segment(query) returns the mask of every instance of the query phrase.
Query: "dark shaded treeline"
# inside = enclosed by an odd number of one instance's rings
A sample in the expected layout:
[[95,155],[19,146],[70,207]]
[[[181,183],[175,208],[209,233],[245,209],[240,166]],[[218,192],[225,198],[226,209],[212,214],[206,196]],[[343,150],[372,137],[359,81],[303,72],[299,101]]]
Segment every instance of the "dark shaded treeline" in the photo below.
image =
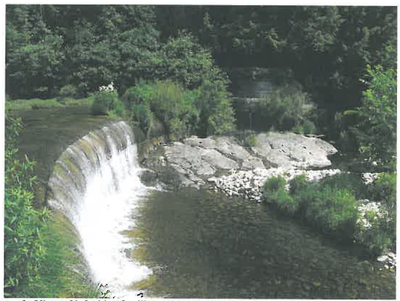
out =
[[[172,38],[191,33],[201,46],[210,50],[217,64],[222,68],[251,66],[289,68],[293,70],[295,78],[302,83],[305,89],[319,105],[332,111],[339,111],[359,106],[364,86],[359,80],[365,76],[367,64],[395,68],[396,60],[397,12],[396,7],[309,7],[301,6],[291,7],[269,6],[133,6],[125,5],[111,6],[89,5],[7,5],[7,36],[6,67],[7,93],[13,98],[49,97],[57,95],[60,88],[68,84],[74,84],[82,95],[97,90],[98,86],[114,81],[121,92],[141,79],[155,79],[167,77],[167,69],[173,69],[177,64],[172,61],[168,64],[165,74],[160,74],[158,67],[164,59],[169,59],[165,43]],[[174,54],[182,61],[190,54],[175,49]]]
[[315,101],[323,102],[341,108],[353,107],[359,103],[363,87],[359,79],[364,77],[367,64],[394,67],[396,63],[397,12],[395,7],[324,7],[234,6],[183,6],[179,7],[157,7],[158,27],[163,30],[160,37],[165,40],[185,29],[196,34],[202,44],[211,48],[217,61],[221,66],[228,67],[233,65],[239,66],[286,67],[293,69],[296,77],[314,97]]

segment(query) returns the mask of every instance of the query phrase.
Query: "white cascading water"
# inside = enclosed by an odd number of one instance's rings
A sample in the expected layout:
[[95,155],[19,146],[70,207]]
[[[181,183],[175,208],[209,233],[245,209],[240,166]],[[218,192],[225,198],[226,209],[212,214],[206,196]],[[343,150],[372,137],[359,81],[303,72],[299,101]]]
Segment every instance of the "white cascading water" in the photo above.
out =
[[137,149],[132,131],[125,122],[118,122],[91,133],[79,140],[68,148],[60,157],[56,164],[54,171],[49,181],[50,194],[49,203],[54,207],[62,210],[75,227],[80,237],[81,244],[80,249],[88,264],[94,282],[106,285],[112,296],[121,297],[137,296],[137,292],[128,289],[129,285],[146,278],[151,273],[150,269],[134,261],[129,256],[134,248],[134,243],[122,235],[122,231],[131,229],[134,225],[134,215],[138,200],[146,194],[148,190],[140,181],[138,174],[140,170],[137,160]]

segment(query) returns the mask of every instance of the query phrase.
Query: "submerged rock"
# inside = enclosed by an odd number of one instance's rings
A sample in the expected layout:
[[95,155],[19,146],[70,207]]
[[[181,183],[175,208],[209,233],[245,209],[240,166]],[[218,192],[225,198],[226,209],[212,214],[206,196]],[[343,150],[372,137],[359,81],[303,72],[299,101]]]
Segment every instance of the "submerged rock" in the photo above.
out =
[[139,175],[139,177],[141,181],[145,186],[149,186],[149,187],[158,185],[157,184],[157,182],[158,176],[156,172],[149,170],[143,170]]

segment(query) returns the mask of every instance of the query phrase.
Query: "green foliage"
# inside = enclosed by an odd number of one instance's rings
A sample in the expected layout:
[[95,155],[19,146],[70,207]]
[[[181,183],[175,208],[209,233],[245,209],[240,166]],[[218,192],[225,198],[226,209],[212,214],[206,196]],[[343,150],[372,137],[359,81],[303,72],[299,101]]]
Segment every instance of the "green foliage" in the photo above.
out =
[[396,226],[395,217],[389,217],[379,218],[376,211],[371,211],[364,217],[370,226],[366,229],[361,226],[362,225],[357,225],[359,229],[356,233],[355,238],[357,242],[367,247],[370,252],[375,255],[379,255],[393,248],[396,244]]
[[275,204],[279,210],[289,215],[294,215],[297,211],[299,208],[299,202],[295,199],[290,196],[289,193],[284,190],[280,190],[276,195],[274,199]]
[[193,132],[196,127],[198,112],[193,102],[194,98],[180,85],[168,80],[163,82],[157,82],[153,85],[154,91],[154,96],[150,101],[152,110],[159,119],[162,120],[167,129],[169,137],[174,140],[184,137]]
[[59,103],[56,99],[19,99],[17,100],[11,100],[6,102],[5,105],[5,109],[8,110],[14,111],[15,110],[25,110],[36,109],[49,108],[62,107],[63,105]]
[[370,199],[379,202],[383,203],[390,211],[395,213],[396,209],[396,185],[397,173],[381,173],[378,178],[372,184],[368,192],[370,196]]
[[198,130],[200,136],[215,135],[220,135],[228,132],[234,129],[235,118],[232,106],[231,97],[227,92],[225,84],[220,81],[211,82],[206,80],[199,88],[199,94],[196,105],[200,112],[199,116],[200,122]]
[[359,149],[364,158],[370,162],[376,161],[380,168],[395,170],[396,154],[396,144],[397,96],[397,86],[396,71],[393,69],[384,70],[380,65],[374,68],[368,66],[367,71],[371,79],[365,83],[368,89],[363,94],[363,104],[357,110],[362,120],[356,127],[356,134],[360,145]]
[[61,212],[55,211],[43,227],[43,239],[44,247],[47,251],[44,259],[39,269],[40,278],[25,289],[25,297],[46,298],[100,298],[100,292],[96,290],[95,285],[86,279],[83,272],[86,267],[84,267],[82,255],[76,251],[76,247],[79,242],[74,226],[70,222]]
[[94,101],[94,96],[88,96],[90,97],[79,99],[72,99],[70,98],[64,99],[63,104],[68,107],[69,106],[92,106],[92,105]]
[[219,81],[225,84],[227,83],[227,77],[214,63],[210,51],[198,44],[193,36],[189,34],[182,32],[175,38],[171,38],[156,52],[150,62],[144,61],[144,65],[142,69],[147,70],[147,74],[144,78],[148,80],[152,80],[156,79],[163,80],[171,80],[180,84],[189,89],[194,89],[199,87],[204,81],[208,81],[212,82]]
[[147,134],[148,134],[152,126],[152,118],[153,114],[150,107],[150,103],[148,102],[144,102],[144,103],[132,106],[132,111],[133,117],[138,123],[140,128]]
[[357,202],[352,192],[346,189],[339,189],[325,185],[316,186],[314,185],[310,185],[300,191],[298,195],[293,198],[297,199],[300,202],[303,209],[304,218],[309,222],[321,228],[324,232],[342,235],[344,234],[349,240],[354,236],[356,222],[358,217]]
[[95,94],[93,103],[91,108],[92,114],[97,115],[105,115],[109,114],[112,110],[114,110],[117,104],[118,100],[118,96],[117,92],[111,91],[108,92],[104,91],[100,91]]
[[267,201],[275,206],[281,211],[285,212],[287,214],[291,215],[295,214],[298,209],[299,205],[297,201],[293,199],[285,189],[286,181],[283,177],[273,177],[268,179],[265,183],[263,188],[264,196],[267,200]]
[[61,99],[62,100],[66,98],[76,98],[77,96],[77,90],[76,86],[72,85],[73,84],[69,84],[64,86],[60,89],[59,96]]
[[311,114],[314,108],[311,102],[309,102],[307,94],[301,91],[300,87],[298,85],[291,84],[273,90],[263,98],[259,109],[265,121],[265,128],[268,129],[274,128],[276,130],[291,130],[293,129],[305,133],[309,131],[315,132],[315,127],[312,122],[307,119]]
[[293,195],[297,193],[303,189],[308,185],[308,182],[306,177],[305,174],[301,174],[303,175],[296,176],[291,180],[289,181],[290,189],[290,194]]
[[[324,232],[349,241],[355,240],[358,244],[365,246],[372,254],[376,255],[393,248],[396,242],[395,174],[384,174],[368,189],[361,179],[359,175],[342,173],[322,179],[318,182],[307,182],[305,175],[296,176],[289,182],[290,188],[288,193],[284,188],[286,183],[283,177],[276,177],[268,179],[265,183],[263,193],[265,199],[279,210],[289,215],[296,215],[304,219],[310,224],[317,227]],[[356,199],[367,198],[377,202],[381,201],[382,206],[379,208],[379,212],[369,209],[358,210],[360,205]]]
[[243,140],[243,142],[244,146],[249,147],[253,147],[257,146],[257,138],[256,134],[252,131],[244,131],[243,136],[242,134]]
[[304,120],[302,123],[294,127],[293,127],[292,131],[296,133],[305,135],[310,134],[315,134],[316,132],[316,127],[314,123],[312,121],[308,120]]
[[40,278],[38,272],[41,264],[43,263],[46,253],[43,243],[42,231],[44,223],[48,215],[47,210],[36,210],[33,206],[34,195],[32,186],[37,178],[32,175],[35,164],[26,157],[24,161],[19,161],[17,157],[16,140],[22,128],[20,120],[7,117],[5,153],[5,190],[4,243],[4,289],[6,297],[21,297],[21,287],[28,285],[36,281]]
[[[184,27],[199,39],[201,45],[210,47],[213,54],[220,64],[227,67],[238,66],[237,61],[242,66],[261,66],[282,68],[288,66],[293,70],[295,79],[299,81],[318,107],[327,111],[326,118],[322,118],[317,122],[313,120],[319,130],[325,128],[325,134],[331,134],[335,126],[333,119],[335,113],[355,108],[360,105],[364,88],[358,79],[363,77],[366,65],[379,65],[396,70],[397,56],[397,7],[335,6],[266,6],[262,7],[236,6],[227,7],[215,6],[208,7],[200,6],[187,6],[183,7],[157,7],[158,25],[162,37],[176,36]],[[173,18],[176,14],[180,18]]]
[[214,84],[206,82],[199,88],[195,90],[186,90],[179,84],[167,80],[148,84],[142,82],[126,91],[122,98],[126,108],[133,118],[146,133],[150,130],[152,121],[152,113],[160,120],[161,120],[167,130],[169,137],[174,140],[182,138],[191,134],[198,133],[202,135],[221,134],[233,128],[234,120],[230,99],[225,87],[221,82]]
[[60,69],[65,58],[62,48],[63,39],[57,35],[53,35],[49,34],[44,36],[40,41],[35,42],[27,40],[23,45],[18,41],[19,37],[14,35],[9,32],[8,39],[8,45],[13,47],[8,48],[6,75],[7,77],[7,90],[12,95],[16,95],[24,97],[45,97],[54,96],[54,92]]
[[305,176],[301,175],[296,177],[289,182],[290,186],[289,193],[285,189],[286,180],[281,177],[273,177],[268,179],[264,185],[264,196],[268,202],[272,203],[280,210],[290,215],[301,213],[308,222],[319,227],[325,232],[339,234],[344,234],[351,238],[354,233],[358,215],[357,206],[357,202],[353,194],[349,190],[332,187],[327,184],[315,184],[307,183]]
[[347,173],[341,173],[323,178],[319,183],[324,186],[328,186],[337,189],[345,189],[350,191],[354,194],[357,199],[362,199],[370,197],[367,192],[367,187],[364,182],[360,175],[361,174]]
[[114,107],[111,111],[111,114],[115,116],[125,117],[126,116],[126,112],[124,104],[121,100],[117,100]]
[[273,195],[280,191],[285,189],[286,181],[283,177],[277,176],[279,177],[272,177],[267,180],[264,184],[263,189],[265,197],[268,199],[270,198],[270,195]]

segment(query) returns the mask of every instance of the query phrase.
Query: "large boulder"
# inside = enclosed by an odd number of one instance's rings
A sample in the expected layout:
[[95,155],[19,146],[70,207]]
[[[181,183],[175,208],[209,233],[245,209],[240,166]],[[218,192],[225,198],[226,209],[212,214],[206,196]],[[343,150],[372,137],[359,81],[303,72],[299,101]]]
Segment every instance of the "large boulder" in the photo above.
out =
[[298,134],[287,132],[288,133],[269,132],[256,135],[256,143],[252,150],[256,155],[269,161],[277,167],[305,169],[310,168],[320,168],[330,166],[331,162],[327,157],[337,152],[336,148],[321,139],[313,137],[307,137]]
[[237,162],[223,155],[215,149],[205,148],[196,146],[192,146],[178,142],[174,142],[171,146],[165,146],[165,156],[168,162],[173,164],[174,166],[178,166],[189,173],[189,169],[193,173],[199,175],[213,175],[217,169],[229,170],[230,169],[237,169],[239,166]]

